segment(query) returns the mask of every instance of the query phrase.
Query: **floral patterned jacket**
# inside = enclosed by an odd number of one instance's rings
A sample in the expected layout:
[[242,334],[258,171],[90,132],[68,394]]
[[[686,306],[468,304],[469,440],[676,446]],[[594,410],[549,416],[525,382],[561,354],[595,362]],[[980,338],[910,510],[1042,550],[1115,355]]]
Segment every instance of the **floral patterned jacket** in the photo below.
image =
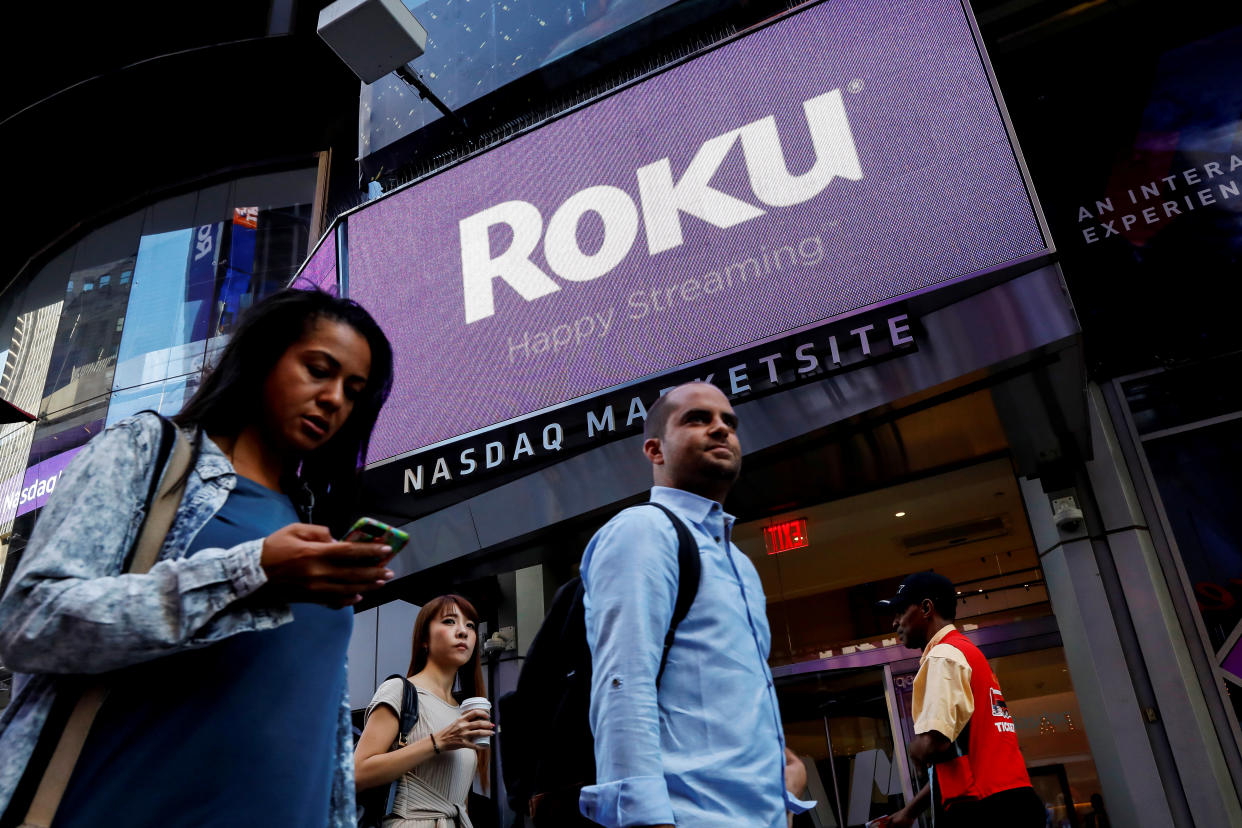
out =
[[[48,501],[0,605],[0,663],[22,676],[10,704],[0,714],[0,814],[8,805],[59,691],[73,675],[102,673],[190,649],[204,647],[238,633],[275,628],[294,619],[288,606],[243,601],[267,581],[260,563],[262,538],[227,549],[206,549],[186,558],[187,546],[224,503],[236,483],[236,473],[220,449],[206,438],[157,563],[146,574],[122,574],[124,561],[137,536],[160,442],[161,424],[154,414],[144,413],[115,424],[93,439],[70,463]],[[355,826],[352,737],[347,681],[343,681],[329,827]]]

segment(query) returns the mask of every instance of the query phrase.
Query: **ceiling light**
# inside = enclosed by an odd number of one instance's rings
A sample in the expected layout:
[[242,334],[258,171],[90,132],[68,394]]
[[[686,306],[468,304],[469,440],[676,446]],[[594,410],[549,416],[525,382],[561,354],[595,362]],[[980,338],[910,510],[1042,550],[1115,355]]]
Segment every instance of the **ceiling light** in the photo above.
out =
[[898,518],[906,516],[906,512],[902,511],[898,511],[900,512],[895,513],[895,517],[899,517]]

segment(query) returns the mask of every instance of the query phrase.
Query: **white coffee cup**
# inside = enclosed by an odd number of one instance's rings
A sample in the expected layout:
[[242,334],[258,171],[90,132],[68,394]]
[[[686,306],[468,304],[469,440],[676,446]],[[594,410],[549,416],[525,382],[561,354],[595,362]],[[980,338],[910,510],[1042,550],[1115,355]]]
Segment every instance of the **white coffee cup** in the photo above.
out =
[[[474,710],[482,710],[488,713],[489,719],[492,705],[488,699],[484,697],[471,697],[462,701],[459,707],[460,713],[464,715],[468,712]],[[475,744],[481,746],[486,746],[490,745],[490,734],[473,739]]]

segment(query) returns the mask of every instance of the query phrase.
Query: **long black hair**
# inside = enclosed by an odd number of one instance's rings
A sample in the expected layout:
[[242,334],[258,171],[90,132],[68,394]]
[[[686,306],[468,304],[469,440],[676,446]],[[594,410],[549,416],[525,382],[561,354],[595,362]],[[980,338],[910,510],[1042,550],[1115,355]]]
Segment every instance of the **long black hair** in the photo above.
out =
[[213,369],[209,370],[194,395],[174,419],[179,426],[196,429],[195,456],[199,452],[203,433],[236,436],[247,426],[260,422],[264,383],[279,359],[321,319],[346,323],[367,340],[372,354],[367,382],[344,425],[326,444],[302,458],[296,480],[286,481],[286,492],[296,497],[308,489],[314,498],[314,522],[327,525],[339,533],[355,507],[358,490],[358,469],[364,460],[374,424],[392,386],[393,356],[390,342],[370,314],[357,303],[316,290],[283,289],[257,303],[245,313]]

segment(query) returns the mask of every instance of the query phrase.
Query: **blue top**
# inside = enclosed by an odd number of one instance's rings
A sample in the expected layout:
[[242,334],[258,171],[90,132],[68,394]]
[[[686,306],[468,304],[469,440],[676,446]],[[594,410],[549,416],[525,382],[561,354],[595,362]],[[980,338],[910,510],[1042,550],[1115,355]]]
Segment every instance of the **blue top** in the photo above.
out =
[[[0,602],[0,660],[15,673],[13,699],[0,715],[0,808],[7,808],[36,747],[50,711],[62,701],[73,702],[81,674],[109,673],[184,651],[197,650],[245,632],[271,630],[295,621],[290,604],[255,595],[268,580],[261,564],[263,537],[255,537],[229,548],[202,549],[188,556],[190,545],[225,504],[238,478],[227,457],[210,438],[203,439],[174,522],[152,568],[146,574],[123,574],[124,552],[134,546],[139,527],[135,510],[144,501],[155,473],[162,428],[158,415],[145,411],[111,426],[86,444],[70,463],[44,508]],[[342,659],[329,828],[356,828],[351,707]]]
[[656,486],[650,499],[668,507],[686,523],[699,545],[703,571],[695,601],[677,631],[657,697],[655,679],[676,596],[678,575],[676,532],[665,513],[638,506],[619,513],[590,540],[582,564],[587,635],[592,654],[591,725],[595,740],[597,784],[582,789],[581,813],[608,828],[637,825],[675,824],[680,828],[785,828],[785,811],[803,812],[814,805],[787,795],[784,784],[784,742],[778,704],[768,663],[770,637],[765,598],[755,567],[730,540],[734,519],[717,503],[685,491]]
[[[332,610],[315,604],[293,604],[294,622],[274,629],[239,633],[204,648],[181,652],[118,671],[109,678],[111,690],[87,740],[55,821],[56,828],[94,827],[102,825],[151,826],[316,826],[328,824],[337,735],[337,709],[344,679],[343,663],[352,629],[352,609]],[[230,548],[300,520],[288,498],[241,476],[220,510],[189,544],[187,556],[208,549]]]

